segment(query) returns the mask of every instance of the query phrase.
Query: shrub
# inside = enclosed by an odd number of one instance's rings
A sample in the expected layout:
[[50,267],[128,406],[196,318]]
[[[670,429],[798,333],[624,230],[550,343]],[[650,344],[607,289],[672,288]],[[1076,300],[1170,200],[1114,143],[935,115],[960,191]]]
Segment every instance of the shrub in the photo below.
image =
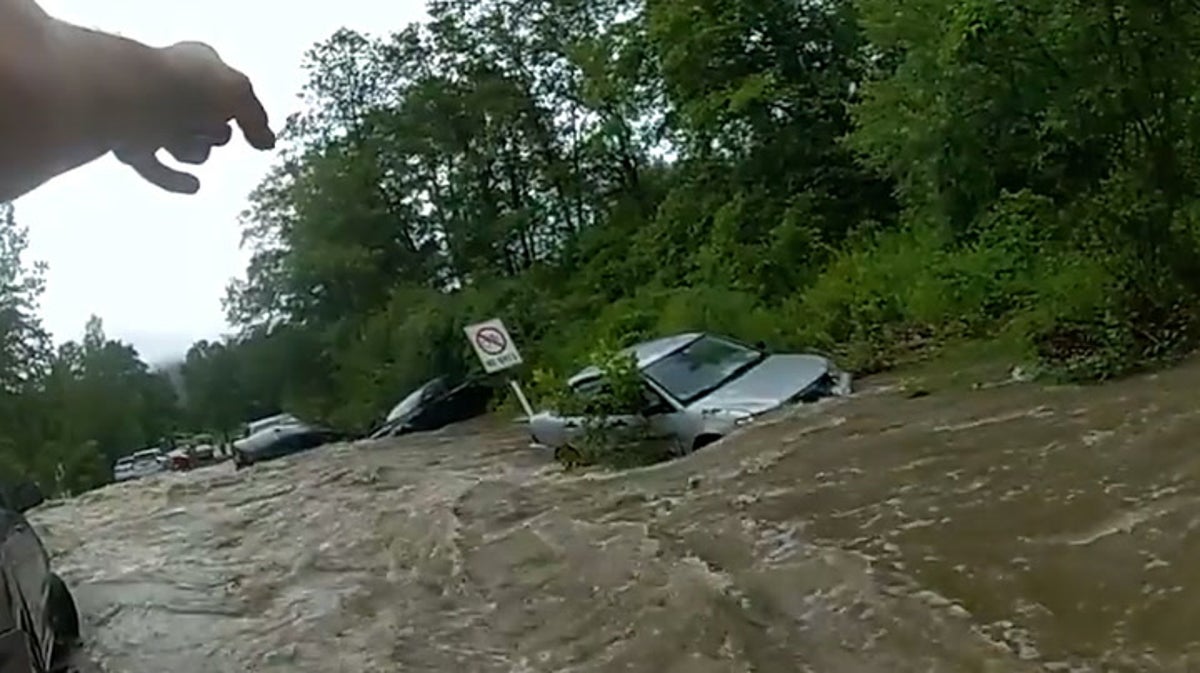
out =
[[615,417],[635,414],[644,403],[643,384],[633,356],[620,351],[605,342],[591,354],[591,365],[597,369],[602,383],[583,394],[569,388],[560,378],[544,371],[540,372],[536,384],[557,414],[578,419],[583,431],[567,448],[556,453],[556,457],[568,467],[595,465],[623,468],[655,463],[668,458],[669,454],[664,443],[652,441],[643,428],[614,428],[610,423]]

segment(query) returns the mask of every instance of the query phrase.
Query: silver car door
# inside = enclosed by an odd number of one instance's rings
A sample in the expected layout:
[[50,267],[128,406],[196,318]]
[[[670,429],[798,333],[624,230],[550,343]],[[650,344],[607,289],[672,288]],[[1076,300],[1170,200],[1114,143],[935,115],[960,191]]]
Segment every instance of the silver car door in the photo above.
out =
[[589,432],[596,433],[603,433],[611,436],[625,438],[637,436],[639,430],[647,425],[647,419],[636,414],[621,414],[595,417],[575,416],[564,417],[562,421],[566,436],[571,440],[578,440],[586,436]]
[[689,432],[691,424],[688,413],[674,404],[654,386],[648,382],[645,387],[646,403],[643,414],[647,421],[649,438],[670,442],[677,451],[690,446],[691,436]]
[[[625,441],[643,436],[648,420],[637,402],[621,413],[609,413],[602,415],[573,415],[561,417],[562,429],[568,442],[578,442],[585,439],[588,435],[599,435],[619,441]],[[586,398],[602,399],[609,391],[607,382],[598,377],[583,382],[575,387],[576,394]]]

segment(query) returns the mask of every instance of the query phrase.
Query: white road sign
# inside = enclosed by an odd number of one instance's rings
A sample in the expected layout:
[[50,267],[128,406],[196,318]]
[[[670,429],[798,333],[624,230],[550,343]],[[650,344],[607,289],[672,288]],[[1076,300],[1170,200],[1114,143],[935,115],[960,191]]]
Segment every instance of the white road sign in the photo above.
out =
[[486,372],[495,373],[522,364],[523,360],[507,330],[500,319],[493,319],[488,321],[468,326],[464,330],[468,339],[479,358]]

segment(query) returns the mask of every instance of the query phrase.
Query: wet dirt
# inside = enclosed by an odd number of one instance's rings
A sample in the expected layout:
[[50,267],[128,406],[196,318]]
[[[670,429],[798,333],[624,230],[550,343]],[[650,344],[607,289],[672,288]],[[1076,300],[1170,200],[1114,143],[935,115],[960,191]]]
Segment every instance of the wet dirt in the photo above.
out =
[[1023,384],[912,399],[881,384],[859,395],[780,414],[681,461],[621,474],[565,473],[529,446],[518,427],[490,420],[386,443],[335,446],[236,473],[227,465],[107,488],[35,513],[60,572],[76,590],[91,655],[112,673],[287,671],[671,672],[1182,671],[1200,668],[1200,565],[1193,560],[1200,549],[1200,409],[1189,391],[1200,378],[1200,362],[1176,370],[1096,388],[1047,388]]

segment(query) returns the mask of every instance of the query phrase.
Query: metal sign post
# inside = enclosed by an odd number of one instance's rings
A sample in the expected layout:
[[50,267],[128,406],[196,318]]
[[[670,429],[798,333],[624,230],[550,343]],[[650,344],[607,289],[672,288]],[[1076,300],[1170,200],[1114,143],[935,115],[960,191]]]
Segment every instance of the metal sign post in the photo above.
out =
[[[476,353],[485,371],[490,374],[504,371],[523,364],[523,360],[515,344],[501,320],[497,318],[469,326],[464,329],[468,340]],[[527,416],[532,416],[534,412],[518,382],[512,377],[508,375],[507,380]]]
[[533,416],[534,412],[519,383],[515,378],[508,377],[508,382],[513,391],[526,414],[527,418]]

